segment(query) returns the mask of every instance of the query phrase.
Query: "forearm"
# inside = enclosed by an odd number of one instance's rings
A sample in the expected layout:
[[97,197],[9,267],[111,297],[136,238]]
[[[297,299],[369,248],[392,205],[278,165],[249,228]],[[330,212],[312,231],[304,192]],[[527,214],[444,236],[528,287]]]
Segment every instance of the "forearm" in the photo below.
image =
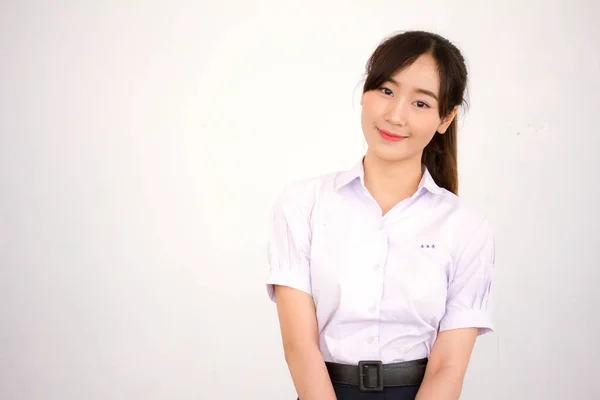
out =
[[300,400],[335,400],[336,398],[331,381],[321,354],[317,346],[312,346],[305,348],[286,352],[286,360],[297,392]]
[[463,379],[463,374],[450,367],[440,367],[433,371],[427,371],[423,381],[416,397],[416,400],[458,400],[462,391]]

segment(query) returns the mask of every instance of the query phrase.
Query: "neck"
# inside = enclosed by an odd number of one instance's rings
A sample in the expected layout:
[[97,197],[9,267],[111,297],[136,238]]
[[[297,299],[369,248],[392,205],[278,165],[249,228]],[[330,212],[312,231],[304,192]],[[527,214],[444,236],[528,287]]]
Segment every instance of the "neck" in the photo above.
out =
[[389,161],[378,158],[368,151],[363,161],[365,186],[373,196],[378,197],[393,198],[397,201],[410,197],[415,193],[422,178],[422,167],[420,157],[413,159],[398,161]]

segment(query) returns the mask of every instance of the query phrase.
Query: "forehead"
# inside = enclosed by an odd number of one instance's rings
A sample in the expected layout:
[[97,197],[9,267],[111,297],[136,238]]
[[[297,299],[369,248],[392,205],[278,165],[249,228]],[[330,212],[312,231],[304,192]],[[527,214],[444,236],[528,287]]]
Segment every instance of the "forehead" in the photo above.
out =
[[391,78],[400,84],[400,86],[411,88],[418,88],[428,90],[439,94],[440,79],[436,61],[430,54],[425,54],[420,56],[410,65],[394,74]]

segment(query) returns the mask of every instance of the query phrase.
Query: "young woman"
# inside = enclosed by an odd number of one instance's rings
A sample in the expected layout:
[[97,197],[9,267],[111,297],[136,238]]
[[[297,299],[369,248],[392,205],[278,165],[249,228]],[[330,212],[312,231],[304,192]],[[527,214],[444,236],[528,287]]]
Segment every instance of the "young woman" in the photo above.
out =
[[296,390],[301,400],[391,399],[454,400],[459,398],[464,377],[477,336],[492,330],[490,292],[494,266],[494,238],[488,220],[457,198],[456,114],[462,102],[467,80],[467,71],[461,52],[445,38],[428,32],[412,31],[393,36],[382,42],[369,59],[362,97],[362,128],[368,147],[365,155],[353,168],[292,184],[275,204],[272,235],[269,246],[270,274],[267,283],[268,293],[277,305],[285,356]]

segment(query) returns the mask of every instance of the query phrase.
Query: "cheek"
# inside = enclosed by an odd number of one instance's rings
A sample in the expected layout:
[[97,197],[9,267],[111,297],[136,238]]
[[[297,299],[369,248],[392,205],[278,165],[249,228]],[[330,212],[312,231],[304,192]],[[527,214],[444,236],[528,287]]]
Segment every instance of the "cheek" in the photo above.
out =
[[413,116],[411,133],[420,140],[427,142],[429,142],[434,135],[440,123],[435,112],[429,113],[418,113]]
[[365,104],[362,109],[361,114],[361,121],[363,128],[371,128],[374,126],[375,122],[377,119],[377,113],[375,109],[369,104]]
[[364,120],[368,120],[373,119],[373,118],[376,113],[375,109],[375,105],[371,101],[365,100],[363,104],[361,113]]
[[369,92],[362,98],[362,113],[365,120],[375,120],[381,117],[384,111],[386,106],[386,102],[379,98],[377,96],[375,93]]

